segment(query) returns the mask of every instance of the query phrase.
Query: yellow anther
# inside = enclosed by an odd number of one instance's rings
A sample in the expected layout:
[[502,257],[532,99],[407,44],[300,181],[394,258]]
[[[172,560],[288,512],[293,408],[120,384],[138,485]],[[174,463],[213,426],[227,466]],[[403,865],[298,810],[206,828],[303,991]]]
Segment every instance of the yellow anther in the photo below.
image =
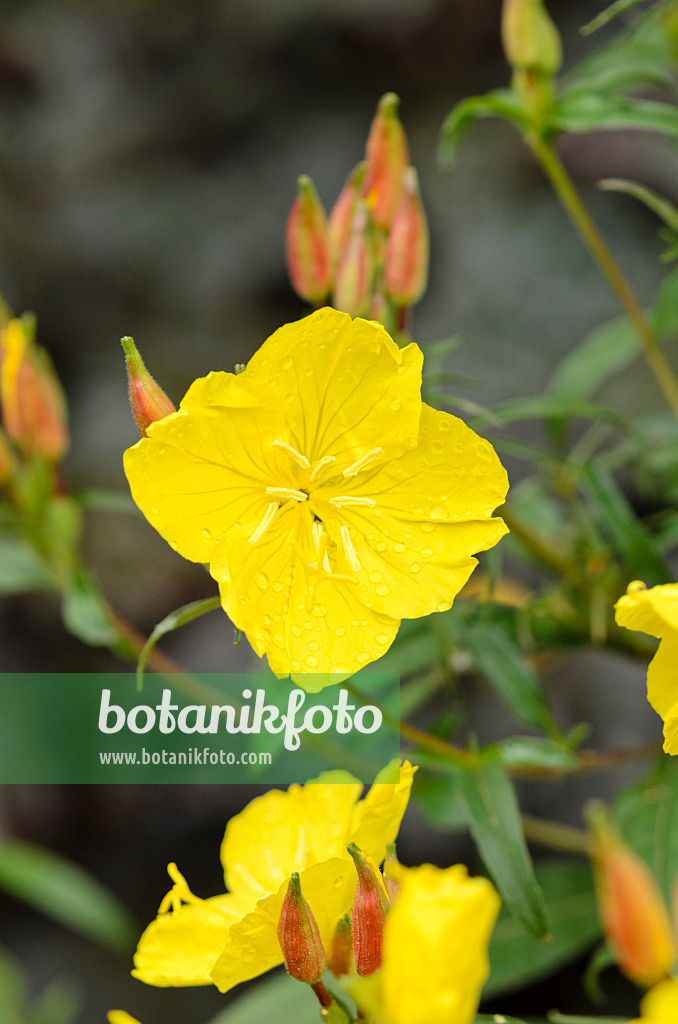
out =
[[302,468],[306,469],[310,468],[309,460],[302,454],[289,444],[278,440],[273,440],[272,445],[282,450],[299,464]]
[[366,497],[360,497],[343,495],[330,498],[328,503],[338,508],[345,506],[368,507],[375,507],[375,501]]
[[358,559],[357,554],[350,535],[349,529],[347,525],[341,525],[340,531],[344,552],[351,569],[355,572],[359,572],[362,567]]
[[277,487],[266,487],[266,493],[278,498],[283,501],[293,499],[300,502],[307,500],[308,496],[305,492],[291,488]]
[[383,453],[383,448],[378,446],[367,453],[346,469],[344,470],[342,475],[347,478],[356,475],[370,464]]
[[249,543],[256,544],[263,537],[270,525],[278,510],[279,506],[277,502],[272,502],[269,505],[261,521],[252,534],[249,539]]
[[316,462],[314,465],[309,478],[309,482],[313,482],[325,466],[335,461],[335,456],[326,455]]

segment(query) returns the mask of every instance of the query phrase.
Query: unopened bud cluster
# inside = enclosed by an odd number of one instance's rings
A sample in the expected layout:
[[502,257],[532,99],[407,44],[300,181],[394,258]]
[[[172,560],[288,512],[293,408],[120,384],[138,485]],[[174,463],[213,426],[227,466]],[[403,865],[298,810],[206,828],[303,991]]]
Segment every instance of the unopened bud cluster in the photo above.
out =
[[0,440],[0,487],[11,489],[24,468],[38,461],[52,467],[61,461],[69,445],[66,404],[62,388],[47,352],[35,342],[35,319],[30,313],[15,319],[0,299],[0,413],[1,417]]
[[298,193],[287,222],[287,262],[292,285],[301,298],[317,307],[331,302],[334,307],[350,314],[379,320],[392,331],[404,323],[406,310],[422,297],[427,283],[429,246],[427,222],[420,195],[416,171],[410,166],[407,139],[398,115],[398,98],[389,92],[381,99],[367,139],[365,159],[351,172],[328,218],[310,178],[304,175],[298,180]]

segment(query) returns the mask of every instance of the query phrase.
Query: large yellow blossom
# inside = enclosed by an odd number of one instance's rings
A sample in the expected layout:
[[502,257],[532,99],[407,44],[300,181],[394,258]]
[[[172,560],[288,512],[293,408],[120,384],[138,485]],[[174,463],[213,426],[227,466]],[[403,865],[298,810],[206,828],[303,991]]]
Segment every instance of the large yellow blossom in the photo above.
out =
[[659,983],[650,990],[641,1002],[642,1017],[632,1024],[675,1024],[678,1019],[678,980],[671,978]]
[[485,878],[468,876],[466,866],[458,865],[444,869],[425,864],[415,868],[398,868],[399,893],[385,923],[382,967],[379,973],[356,983],[354,993],[359,1002],[386,1024],[468,1024],[475,1019],[482,986],[489,973],[488,945],[500,906],[500,899],[493,885]]
[[125,453],[125,467],[134,499],[156,530],[185,558],[208,564],[219,585],[223,607],[260,656],[266,653],[272,670],[313,690],[342,679],[386,653],[402,620],[448,609],[475,566],[473,553],[492,547],[507,530],[503,522],[491,514],[504,500],[509,482],[493,448],[457,418],[421,403],[422,351],[413,343],[400,351],[381,325],[326,308],[276,331],[257,352],[241,375],[215,371],[191,385],[178,411],[150,425],[146,437]]
[[168,870],[175,884],[161,904],[157,919],[146,929],[139,942],[133,974],[146,983],[162,987],[214,984],[223,992],[284,962],[277,936],[277,926],[290,875],[299,871],[302,888],[327,946],[339,919],[350,909],[355,889],[355,869],[345,846],[354,841],[380,864],[385,855],[386,844],[394,840],[408,800],[414,769],[407,761],[402,768],[390,766],[379,775],[364,799],[359,801],[362,785],[344,771],[326,772],[318,781],[284,791],[272,790],[256,799],[228,822],[221,850],[227,893],[204,900],[194,896],[174,864]]
[[668,584],[656,586],[648,590],[642,582],[634,581],[628,586],[626,595],[620,598],[615,607],[616,619],[618,624],[629,629],[641,631],[661,639],[660,645],[649,666],[647,678],[648,700],[664,721],[664,750],[670,754],[678,754],[678,584]]

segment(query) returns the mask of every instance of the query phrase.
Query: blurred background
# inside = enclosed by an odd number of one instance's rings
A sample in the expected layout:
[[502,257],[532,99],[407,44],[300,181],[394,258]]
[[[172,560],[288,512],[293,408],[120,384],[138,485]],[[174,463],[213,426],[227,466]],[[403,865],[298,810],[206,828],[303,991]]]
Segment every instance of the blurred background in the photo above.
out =
[[[193,378],[246,360],[273,330],[307,311],[289,287],[284,260],[284,227],[300,173],[310,174],[328,211],[362,152],[378,98],[389,89],[398,93],[413,164],[418,168],[433,241],[429,291],[414,313],[413,336],[420,343],[463,334],[448,369],[469,379],[459,392],[483,404],[542,390],[555,364],[593,325],[617,313],[614,298],[589,259],[517,134],[501,122],[479,123],[469,134],[452,173],[439,169],[435,148],[444,116],[458,99],[508,82],[499,39],[500,0],[32,0],[4,0],[0,14],[0,290],[14,310],[37,313],[39,342],[50,351],[70,401],[72,443],[65,470],[71,491],[105,487],[127,492],[120,455],[139,436],[129,412],[119,337],[133,334],[149,368],[176,404]],[[164,864],[176,859],[200,896],[223,890],[217,851],[226,819],[253,795],[243,787],[43,787],[6,787],[0,795],[0,830],[50,846],[85,866],[115,891],[143,926],[153,915],[167,887]],[[2,942],[19,957],[35,993],[56,976],[71,979],[84,1000],[78,1022],[93,1024],[113,1005],[125,1006],[147,1024],[207,1021],[225,1002],[215,990],[159,991],[128,978],[128,966],[20,904],[2,897]],[[595,181],[609,175],[640,180],[677,201],[676,151],[658,137],[616,133],[565,140],[561,153],[639,296],[647,302],[663,275],[656,222],[638,203],[595,191]],[[171,609],[214,591],[202,568],[179,559],[142,518],[92,511],[86,525],[86,557],[110,602],[144,634]],[[601,745],[614,745],[658,734],[635,671],[620,659],[587,656],[585,664],[554,668],[548,681],[564,720],[593,716]],[[56,598],[43,594],[0,600],[0,671],[124,671],[110,654],[83,646],[63,631]],[[215,612],[168,639],[165,649],[193,671],[225,671],[253,664],[245,641],[236,650],[229,621]],[[429,831],[413,813],[399,849],[403,860],[473,858],[471,844]],[[563,35],[567,63],[573,63],[593,46],[577,30],[605,5],[599,0],[552,0],[548,6]],[[608,385],[607,401],[637,412],[651,410],[659,396],[644,369],[637,366]],[[573,1012],[584,1006],[567,979],[537,988],[531,997],[535,1013],[556,1004]],[[534,787],[533,809],[558,801],[558,787]],[[596,677],[600,707],[591,709],[586,679]],[[486,722],[494,703],[481,695],[476,714]],[[562,798],[578,809],[582,794],[570,786]]]

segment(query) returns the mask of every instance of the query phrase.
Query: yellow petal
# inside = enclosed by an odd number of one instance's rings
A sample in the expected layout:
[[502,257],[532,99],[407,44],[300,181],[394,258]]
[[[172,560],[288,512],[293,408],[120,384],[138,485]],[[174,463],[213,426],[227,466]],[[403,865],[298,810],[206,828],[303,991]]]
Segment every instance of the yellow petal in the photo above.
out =
[[313,463],[324,456],[334,456],[338,463],[354,462],[377,447],[382,449],[384,458],[391,458],[415,445],[421,407],[420,398],[422,354],[415,344],[400,350],[380,324],[359,319],[352,320],[348,314],[326,307],[297,322],[283,326],[270,337],[253,357],[239,379],[265,403],[284,397],[293,445]]
[[678,754],[678,699],[676,701],[665,717],[664,730],[664,751],[669,754],[674,755]]
[[[256,908],[231,928],[226,944],[211,972],[211,978],[221,992],[226,992],[235,985],[252,978],[282,963],[283,959],[277,936],[278,923],[287,885],[286,879],[278,892],[259,901]],[[314,865],[299,873],[302,890],[316,920],[323,942],[327,946],[339,919],[350,909],[355,889],[355,873],[349,860],[335,858]]]
[[674,1024],[678,1019],[678,981],[674,978],[670,978],[657,984],[646,994],[641,1003],[642,1016],[633,1024]]
[[629,584],[626,594],[618,600],[615,606],[615,617],[618,625],[630,629],[644,632],[657,637],[661,637],[671,630],[678,631],[678,584],[667,584],[654,587],[648,590],[642,582],[635,581]]
[[357,585],[313,570],[310,564],[316,555],[311,546],[311,520],[304,508],[298,505],[279,514],[255,545],[237,538],[247,532],[236,527],[214,554],[210,571],[219,583],[223,607],[239,629],[243,629],[258,655],[266,654],[272,671],[281,676],[291,675],[293,680],[311,693],[346,678],[386,652],[396,636],[400,621],[364,606],[360,601]]
[[653,708],[665,719],[672,709],[678,699],[678,631],[671,635],[667,635],[661,641],[659,647],[648,668],[647,681],[648,699]]
[[107,1017],[109,1024],[140,1024],[140,1022],[124,1011],[118,1010],[111,1010],[107,1015]]
[[401,870],[399,895],[387,919],[384,937],[384,957],[382,975],[382,998],[385,1018],[392,1024],[467,1024],[474,1020],[482,985],[489,972],[487,949],[491,932],[499,910],[499,897],[489,881],[482,878],[468,878],[465,866],[459,865],[443,870],[427,864],[418,868]]
[[334,510],[331,501],[336,500],[337,486],[325,487],[313,498],[339,551],[348,544],[341,527],[347,528],[350,541],[361,569],[357,572],[359,600],[377,611],[398,618],[410,618],[448,609],[477,563],[470,555],[493,546],[508,530],[500,518],[490,518],[495,508],[503,502],[508,485],[507,476],[491,446],[456,418],[423,406],[418,447],[386,465],[360,474],[350,485],[350,496],[370,500],[375,507],[344,505]]
[[323,773],[318,781],[301,786],[293,785],[286,791],[272,790],[256,798],[228,822],[222,844],[221,855],[226,885],[233,892],[251,894],[255,900],[278,891],[293,872],[302,870],[314,862],[346,855],[345,847],[349,840],[348,831],[354,804],[361,794],[362,785],[346,772]]
[[378,776],[364,800],[358,805],[353,834],[351,840],[374,859],[379,866],[384,859],[387,845],[395,840],[409,799],[414,774],[416,769],[406,760],[401,768],[397,761]]
[[[255,527],[261,520],[272,500],[265,490],[273,482],[278,486],[292,487],[294,483],[289,460],[272,442],[288,436],[282,414],[270,409],[191,404],[150,426],[147,437],[125,452],[124,463],[133,498],[149,521],[176,551],[194,561],[205,562],[210,560],[220,537],[237,522]],[[227,374],[214,374],[192,386],[204,401],[206,391],[218,392]]]
[[132,974],[143,982],[160,987],[185,987],[211,984],[210,971],[228,938],[229,928],[243,916],[242,904],[236,899],[227,895],[183,905],[172,911],[160,915],[150,924],[141,937],[134,960],[135,967]]

